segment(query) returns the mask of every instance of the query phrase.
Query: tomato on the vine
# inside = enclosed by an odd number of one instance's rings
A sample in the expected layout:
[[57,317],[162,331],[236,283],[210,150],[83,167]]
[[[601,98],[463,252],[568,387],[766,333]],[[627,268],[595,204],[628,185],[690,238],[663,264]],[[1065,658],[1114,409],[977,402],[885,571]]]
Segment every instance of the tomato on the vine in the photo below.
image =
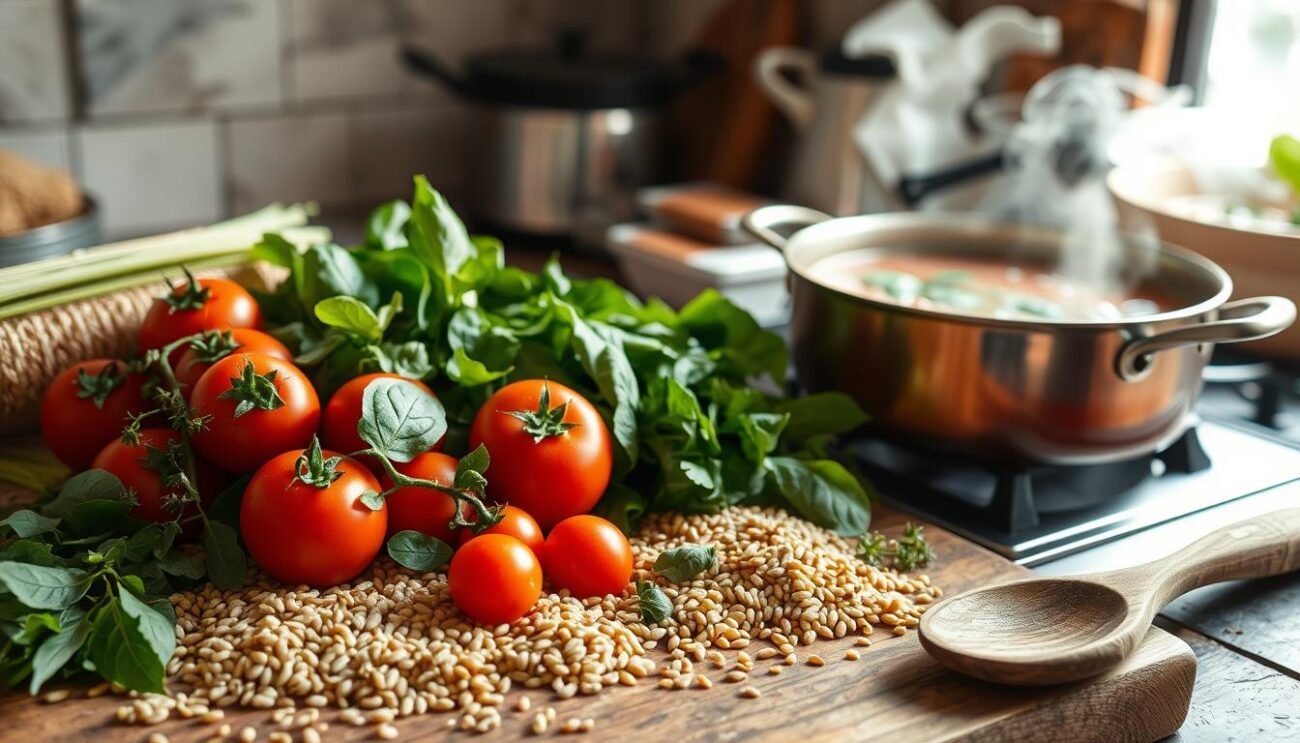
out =
[[[460,544],[464,545],[471,540],[486,534],[503,534],[517,538],[527,546],[536,554],[540,555],[544,541],[544,536],[538,524],[528,513],[513,505],[505,505],[502,510],[501,521],[478,533],[466,528],[460,530]],[[467,520],[472,520],[475,516],[471,513],[467,515]]]
[[[347,453],[353,453],[370,447],[360,437],[357,426],[361,418],[363,397],[366,386],[374,380],[383,378],[400,379],[415,386],[428,395],[435,395],[425,383],[395,374],[379,372],[361,375],[342,385],[331,397],[323,410],[321,430],[322,441],[328,448]],[[432,447],[435,452],[441,448],[441,440]]]
[[547,576],[556,587],[568,589],[572,596],[580,598],[620,593],[630,581],[634,565],[634,557],[628,538],[611,522],[593,515],[578,515],[566,519],[555,526],[547,537],[541,553]]
[[[160,472],[183,467],[183,460],[172,456],[171,447],[181,442],[181,435],[176,430],[161,428],[149,428],[138,431],[138,444],[130,445],[118,439],[107,444],[93,460],[92,466],[114,474],[134,496],[137,502],[130,512],[132,517],[155,522],[172,521],[179,513],[168,506],[167,499],[184,494],[184,488],[180,485],[165,487]],[[197,457],[194,465],[200,501],[205,506],[214,499],[224,483],[224,476],[216,467]],[[188,516],[197,514],[197,509],[191,504],[179,515]]]
[[448,572],[448,586],[453,601],[469,617],[483,624],[494,625],[512,622],[523,616],[536,604],[542,590],[542,570],[537,558],[525,544],[514,537],[502,534],[488,534],[472,539],[455,552]]
[[272,336],[251,328],[235,328],[227,330],[214,330],[205,332],[203,336],[189,345],[179,357],[174,372],[177,380],[186,394],[190,393],[198,380],[216,361],[236,353],[260,353],[287,361],[293,361],[293,355],[284,344]]
[[[453,543],[456,533],[448,526],[455,514],[455,500],[447,494],[421,486],[409,486],[398,489],[387,496],[389,536],[403,530],[414,530],[439,539],[449,544]],[[392,462],[394,468],[402,474],[414,478],[429,480],[448,487],[453,486],[458,463],[454,457],[436,452],[426,452],[415,457],[409,462]],[[394,485],[385,473],[378,476],[385,490]],[[472,508],[462,505],[462,514],[471,519]]]
[[374,560],[384,542],[387,524],[387,506],[374,511],[360,500],[365,491],[379,491],[379,484],[368,469],[355,460],[321,449],[314,443],[309,449],[284,452],[264,464],[253,475],[245,491],[240,510],[241,534],[252,558],[272,577],[287,584],[304,584],[316,587],[334,586],[356,577]]
[[[260,328],[262,324],[261,311],[253,296],[240,285],[227,279],[215,278],[196,279],[187,273],[186,282],[173,286],[170,292],[154,301],[144,319],[140,334],[140,350],[161,348],[179,339],[209,330],[221,330],[235,328]],[[179,356],[178,352],[170,360],[174,362]]]
[[306,447],[315,435],[320,417],[319,400],[308,378],[292,363],[262,354],[235,354],[216,362],[197,382],[191,395],[191,403],[195,412],[206,419],[205,426],[191,437],[195,446],[203,456],[230,472],[248,472],[280,453]]
[[57,458],[76,471],[85,470],[104,446],[118,437],[127,423],[129,414],[140,414],[152,408],[144,394],[145,376],[128,372],[125,362],[106,359],[82,361],[61,372],[45,389],[41,407],[41,431],[44,441]]
[[509,384],[494,394],[478,411],[470,431],[470,449],[484,444],[494,462],[509,463],[492,469],[487,492],[493,499],[520,507],[534,517],[544,530],[570,516],[588,512],[600,499],[609,483],[612,466],[612,447],[608,429],[595,407],[577,392],[561,384],[540,380],[527,380]]

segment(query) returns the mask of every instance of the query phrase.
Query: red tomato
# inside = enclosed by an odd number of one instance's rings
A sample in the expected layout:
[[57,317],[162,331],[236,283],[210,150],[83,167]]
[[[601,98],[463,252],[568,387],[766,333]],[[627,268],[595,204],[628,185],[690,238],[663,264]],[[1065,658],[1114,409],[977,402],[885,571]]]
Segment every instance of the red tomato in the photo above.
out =
[[[141,350],[161,348],[178,339],[208,330],[221,330],[235,328],[260,328],[262,324],[260,309],[251,294],[241,286],[231,280],[216,278],[194,279],[190,276],[188,281],[178,285],[167,295],[154,301],[143,322],[140,337]],[[179,357],[178,352],[170,359],[174,364]]]
[[[456,535],[448,525],[455,513],[454,499],[446,494],[423,487],[412,486],[399,489],[386,498],[389,512],[388,529],[389,536],[404,530],[414,530],[437,538],[452,545]],[[458,461],[453,457],[433,451],[418,455],[409,463],[391,462],[398,472],[411,477],[434,481],[442,485],[451,486],[454,482]],[[393,483],[384,473],[378,476],[386,491]],[[471,509],[466,506],[465,511],[467,518]]]
[[199,379],[213,363],[234,353],[260,353],[287,361],[293,361],[293,355],[286,346],[274,337],[260,331],[249,328],[236,328],[225,331],[211,331],[204,336],[204,347],[198,349],[192,344],[181,354],[174,369],[175,375],[187,395]]
[[124,363],[114,360],[97,359],[81,362],[61,372],[45,390],[41,407],[41,432],[48,447],[60,460],[76,471],[87,469],[95,457],[104,446],[118,437],[126,424],[128,413],[139,414],[151,408],[143,393],[145,378],[138,374],[127,374]]
[[[382,378],[401,379],[416,386],[429,395],[434,395],[431,389],[422,382],[390,373],[371,373],[354,378],[339,388],[329,400],[323,412],[322,429],[322,440],[325,445],[334,450],[351,453],[366,449],[370,446],[362,440],[357,430],[358,423],[361,417],[363,393],[367,385],[372,381]],[[432,450],[439,451],[442,444],[441,440],[433,445]]]
[[[357,576],[373,561],[383,544],[387,525],[387,507],[373,511],[359,500],[366,490],[379,491],[379,484],[369,470],[356,461],[345,457],[335,465],[336,480],[326,471],[311,472],[309,452],[294,450],[279,455],[262,465],[252,477],[242,499],[240,518],[242,536],[252,558],[270,575],[283,583],[327,587],[343,583]],[[321,460],[337,455],[321,451]],[[300,469],[308,473],[306,478],[300,477]]]
[[[535,520],[526,512],[521,509],[511,505],[506,505],[503,510],[502,519],[497,523],[480,532],[476,533],[469,529],[460,530],[460,544],[463,545],[475,538],[488,534],[504,534],[517,538],[536,554],[540,555],[544,541],[543,533]],[[467,515],[467,519],[473,519],[472,515]]]
[[[159,474],[148,466],[149,448],[164,452],[172,441],[180,441],[180,434],[172,429],[154,428],[139,431],[139,445],[131,446],[119,440],[111,441],[95,458],[92,464],[94,468],[105,470],[116,476],[124,486],[133,492],[137,502],[130,512],[132,517],[155,522],[166,522],[176,518],[176,512],[165,507],[164,498],[168,495],[177,495],[183,491],[180,487],[164,488]],[[218,469],[201,459],[195,459],[195,472],[201,501],[205,506],[215,498],[223,485],[224,477]],[[191,505],[185,509],[185,515],[193,515],[198,511]]]
[[483,624],[495,625],[513,622],[531,610],[540,596],[542,587],[542,570],[537,558],[525,544],[514,537],[502,534],[489,534],[471,540],[459,549],[452,558],[448,576],[449,591],[456,605],[470,618]]
[[555,382],[529,380],[511,383],[494,394],[478,411],[470,431],[470,450],[483,443],[495,463],[488,475],[488,494],[496,500],[516,505],[532,515],[545,531],[567,517],[588,512],[602,496],[609,482],[612,465],[612,448],[609,433],[597,410],[576,391]]
[[215,363],[197,382],[191,395],[191,404],[199,415],[208,416],[207,426],[192,437],[193,443],[202,455],[227,471],[239,473],[252,471],[272,457],[285,451],[305,448],[315,435],[320,416],[319,401],[315,391],[305,375],[292,363],[262,354],[239,354],[229,356]]
[[568,518],[556,525],[549,534],[542,549],[541,556],[548,577],[556,587],[568,589],[572,596],[579,598],[621,593],[630,580],[633,570],[633,553],[627,538],[614,524],[597,516],[580,515]]

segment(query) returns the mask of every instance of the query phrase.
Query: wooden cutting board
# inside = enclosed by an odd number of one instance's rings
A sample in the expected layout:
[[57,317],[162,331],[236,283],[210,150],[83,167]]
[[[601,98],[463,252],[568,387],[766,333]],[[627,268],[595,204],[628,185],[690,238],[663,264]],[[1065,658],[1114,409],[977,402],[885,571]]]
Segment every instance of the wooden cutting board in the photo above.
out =
[[[722,683],[723,670],[708,669],[714,688],[662,691],[650,680],[632,688],[611,688],[598,696],[554,701],[548,692],[530,691],[533,712],[514,712],[515,691],[506,702],[502,727],[482,737],[487,740],[512,740],[528,735],[532,714],[550,704],[560,718],[594,718],[597,727],[585,740],[720,741],[820,741],[877,740],[1152,741],[1177,731],[1187,715],[1196,671],[1196,659],[1186,643],[1154,627],[1130,661],[1099,679],[1050,689],[1020,689],[995,686],[961,677],[938,666],[925,654],[913,632],[901,638],[878,631],[858,662],[843,659],[854,640],[825,641],[812,648],[828,662],[820,669],[802,663],[811,651],[799,647],[801,663],[774,677],[765,672],[772,661],[758,661],[749,683],[763,692],[757,701],[738,697],[739,684]],[[155,727],[126,726],[112,721],[122,698],[86,698],[76,686],[71,699],[50,706],[12,692],[0,698],[1,741],[142,741],[157,731],[174,741],[209,740],[216,729],[193,720],[174,719]],[[1028,571],[935,526],[926,529],[940,559],[928,573],[950,595],[973,587],[1023,577]],[[468,734],[447,732],[448,714],[435,714],[399,721],[400,741],[444,740]],[[260,742],[275,728],[266,711],[227,711],[226,721],[238,732],[244,724],[258,727]],[[349,727],[325,714],[330,726],[324,740],[376,740],[373,727]],[[875,512],[877,528],[897,534],[904,519],[880,505]]]

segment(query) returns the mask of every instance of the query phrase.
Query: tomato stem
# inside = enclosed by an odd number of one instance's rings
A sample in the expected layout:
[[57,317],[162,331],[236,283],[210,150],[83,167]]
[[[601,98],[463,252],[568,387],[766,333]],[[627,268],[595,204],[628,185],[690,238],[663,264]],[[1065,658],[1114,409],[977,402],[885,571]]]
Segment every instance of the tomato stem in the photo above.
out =
[[[453,529],[468,527],[477,533],[499,522],[502,517],[502,509],[498,507],[488,507],[478,495],[469,490],[445,486],[432,480],[410,477],[396,470],[388,458],[375,448],[370,448],[355,453],[350,456],[368,456],[380,462],[393,485],[382,493],[381,497],[385,499],[403,487],[422,487],[443,493],[452,498],[455,503],[454,517],[449,521],[449,528]],[[461,512],[461,503],[467,503],[476,511],[477,519],[473,522],[465,521]]]
[[[167,390],[157,395],[164,411],[169,417],[173,426],[181,436],[184,455],[180,477],[180,483],[185,494],[182,500],[194,505],[206,529],[209,522],[199,497],[195,460],[191,443],[192,431],[200,423],[191,417],[192,409],[182,394],[179,382],[171,366],[170,359],[173,352],[203,337],[204,333],[197,333],[173,341],[158,351],[153,363]],[[178,508],[176,523],[180,524],[182,510]]]

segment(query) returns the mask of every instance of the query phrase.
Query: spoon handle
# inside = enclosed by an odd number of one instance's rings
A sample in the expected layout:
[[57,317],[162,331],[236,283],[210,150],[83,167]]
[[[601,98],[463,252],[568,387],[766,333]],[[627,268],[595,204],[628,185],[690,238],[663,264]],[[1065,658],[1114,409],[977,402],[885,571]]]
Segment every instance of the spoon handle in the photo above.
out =
[[1151,576],[1161,580],[1157,604],[1161,606],[1168,601],[1193,589],[1223,581],[1264,577],[1300,570],[1300,507],[1260,515],[1219,529],[1173,554],[1150,564]]

